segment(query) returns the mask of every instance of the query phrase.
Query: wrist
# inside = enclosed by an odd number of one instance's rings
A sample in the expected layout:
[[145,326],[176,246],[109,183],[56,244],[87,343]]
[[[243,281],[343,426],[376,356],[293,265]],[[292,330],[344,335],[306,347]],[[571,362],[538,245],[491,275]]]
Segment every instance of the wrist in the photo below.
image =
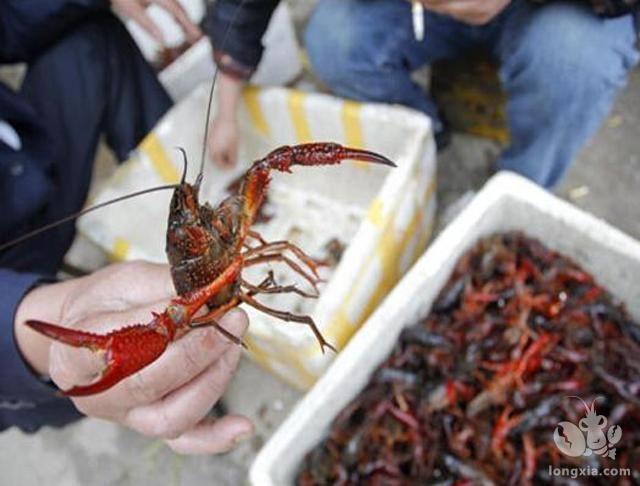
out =
[[244,81],[233,77],[221,71],[219,80],[218,95],[218,109],[216,115],[216,119],[227,122],[236,122],[237,118],[237,110],[245,83]]

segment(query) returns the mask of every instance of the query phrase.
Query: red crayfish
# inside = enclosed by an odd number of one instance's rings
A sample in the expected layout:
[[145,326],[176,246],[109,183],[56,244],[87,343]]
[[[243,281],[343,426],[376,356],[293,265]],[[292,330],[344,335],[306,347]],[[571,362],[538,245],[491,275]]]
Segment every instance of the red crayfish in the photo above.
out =
[[[158,359],[170,343],[197,327],[213,326],[237,344],[241,341],[218,325],[215,320],[232,308],[243,303],[285,321],[300,323],[310,327],[322,348],[333,348],[323,337],[311,317],[269,308],[255,299],[257,294],[297,293],[307,297],[312,296],[292,286],[279,286],[271,273],[260,285],[253,285],[241,278],[243,268],[275,261],[284,263],[315,287],[318,280],[315,262],[300,249],[287,241],[267,243],[251,227],[263,201],[272,170],[290,172],[291,166],[333,165],[349,159],[396,166],[385,157],[370,151],[347,148],[333,143],[313,143],[278,148],[252,165],[245,175],[239,194],[228,197],[215,208],[199,202],[198,195],[202,177],[202,170],[193,185],[186,182],[186,167],[181,183],[175,187],[170,207],[166,247],[172,278],[178,295],[162,313],[154,315],[150,322],[126,327],[103,335],[61,327],[53,324],[32,320],[25,323],[33,329],[51,338],[75,347],[84,347],[104,355],[106,366],[97,380],[87,386],[76,386],[63,393],[68,396],[90,395],[104,391]],[[206,305],[209,310],[204,316],[195,316]],[[286,250],[295,256],[302,265],[285,255]],[[257,246],[248,245],[248,241],[253,240]]]

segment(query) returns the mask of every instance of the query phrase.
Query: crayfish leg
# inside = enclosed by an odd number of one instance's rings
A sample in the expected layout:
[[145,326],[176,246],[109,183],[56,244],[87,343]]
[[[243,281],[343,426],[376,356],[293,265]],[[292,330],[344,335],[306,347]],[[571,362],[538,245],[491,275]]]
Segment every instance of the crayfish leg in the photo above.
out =
[[310,316],[305,316],[293,314],[289,312],[279,310],[270,308],[259,302],[249,295],[242,293],[240,296],[240,300],[245,303],[266,314],[270,315],[287,322],[293,322],[303,324],[309,326],[313,332],[321,348],[323,355],[326,347],[337,353],[336,348],[327,341],[325,339]]
[[282,255],[282,252],[289,251],[308,267],[316,278],[320,278],[317,271],[318,264],[300,248],[294,244],[287,241],[276,241],[278,242],[265,243],[258,247],[252,248],[242,255],[246,258],[265,255],[265,253],[269,253],[271,255]]
[[289,285],[283,286],[275,284],[267,287],[260,285],[256,286],[245,280],[241,280],[241,286],[248,290],[248,295],[253,296],[260,294],[296,294],[304,298],[308,298],[315,299],[319,298],[319,293],[309,293],[300,289],[295,285]]
[[249,267],[265,263],[280,262],[287,266],[294,272],[306,280],[312,287],[317,294],[319,291],[317,285],[323,280],[310,274],[303,269],[300,265],[290,258],[280,253],[269,253],[256,256],[245,261],[245,267]]
[[248,348],[245,343],[239,338],[224,328],[217,322],[217,318],[224,314],[234,307],[238,305],[239,301],[239,298],[235,298],[226,304],[217,308],[206,314],[193,319],[189,326],[190,329],[197,329],[207,327],[213,327],[221,334],[235,344],[239,345],[246,349]]
[[213,327],[221,334],[231,342],[244,348],[244,349],[248,349],[246,343],[226,329],[215,320],[211,319],[210,321],[199,324],[192,324],[190,329],[198,329],[206,327]]

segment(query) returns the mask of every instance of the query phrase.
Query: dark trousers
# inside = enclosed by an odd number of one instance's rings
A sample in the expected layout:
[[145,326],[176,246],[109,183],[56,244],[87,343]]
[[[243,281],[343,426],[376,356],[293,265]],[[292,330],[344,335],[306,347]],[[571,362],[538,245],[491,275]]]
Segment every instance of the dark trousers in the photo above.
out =
[[[20,94],[30,102],[46,135],[46,142],[31,156],[47,158],[49,177],[54,182],[46,206],[31,218],[20,223],[12,232],[14,237],[80,210],[86,201],[98,142],[102,135],[119,160],[123,161],[171,105],[171,101],[157,79],[156,74],[143,57],[121,22],[110,14],[101,14],[79,26],[39,55],[29,66]],[[0,259],[0,266],[21,271],[55,274],[74,237],[76,225],[72,222],[27,241],[3,253]]]
[[[90,20],[67,34],[40,54],[30,65],[20,93],[32,106],[35,117],[32,124],[38,130],[30,130],[22,126],[15,127],[22,137],[23,151],[8,154],[15,177],[23,177],[21,193],[11,199],[11,204],[19,205],[21,201],[36,200],[40,189],[47,191],[46,203],[29,218],[23,218],[16,224],[11,224],[11,238],[80,210],[86,201],[98,142],[102,135],[120,160],[124,160],[170,106],[171,101],[121,23],[111,14],[103,14]],[[74,237],[75,225],[70,223],[17,245],[0,255],[0,267],[22,272],[32,272],[46,276],[55,274]],[[60,426],[82,417],[68,399],[53,398],[29,407],[19,406],[0,410],[1,423],[19,426],[24,431],[34,431],[43,425]],[[46,167],[46,182],[42,181],[41,171],[32,170],[36,167]]]

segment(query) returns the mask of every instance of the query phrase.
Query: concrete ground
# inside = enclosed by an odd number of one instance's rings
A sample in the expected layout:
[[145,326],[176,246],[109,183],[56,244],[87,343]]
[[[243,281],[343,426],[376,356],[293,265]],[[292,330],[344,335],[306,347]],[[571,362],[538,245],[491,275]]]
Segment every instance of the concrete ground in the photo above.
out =
[[[215,457],[182,457],[173,453],[160,442],[146,439],[128,430],[102,421],[88,419],[62,430],[45,429],[30,437],[14,429],[0,434],[0,475],[2,484],[34,486],[49,485],[214,485],[219,486],[243,484],[253,457],[285,417],[300,397],[299,393],[244,359],[238,373],[225,398],[228,409],[234,413],[246,414],[255,421],[257,431],[255,436],[228,455]],[[640,239],[640,208],[638,196],[640,188],[640,73],[636,71],[605,125],[582,152],[577,162],[557,193],[635,237]],[[456,135],[450,148],[439,157],[439,204],[445,208],[467,191],[479,188],[486,179],[499,148],[494,143],[468,136]]]

